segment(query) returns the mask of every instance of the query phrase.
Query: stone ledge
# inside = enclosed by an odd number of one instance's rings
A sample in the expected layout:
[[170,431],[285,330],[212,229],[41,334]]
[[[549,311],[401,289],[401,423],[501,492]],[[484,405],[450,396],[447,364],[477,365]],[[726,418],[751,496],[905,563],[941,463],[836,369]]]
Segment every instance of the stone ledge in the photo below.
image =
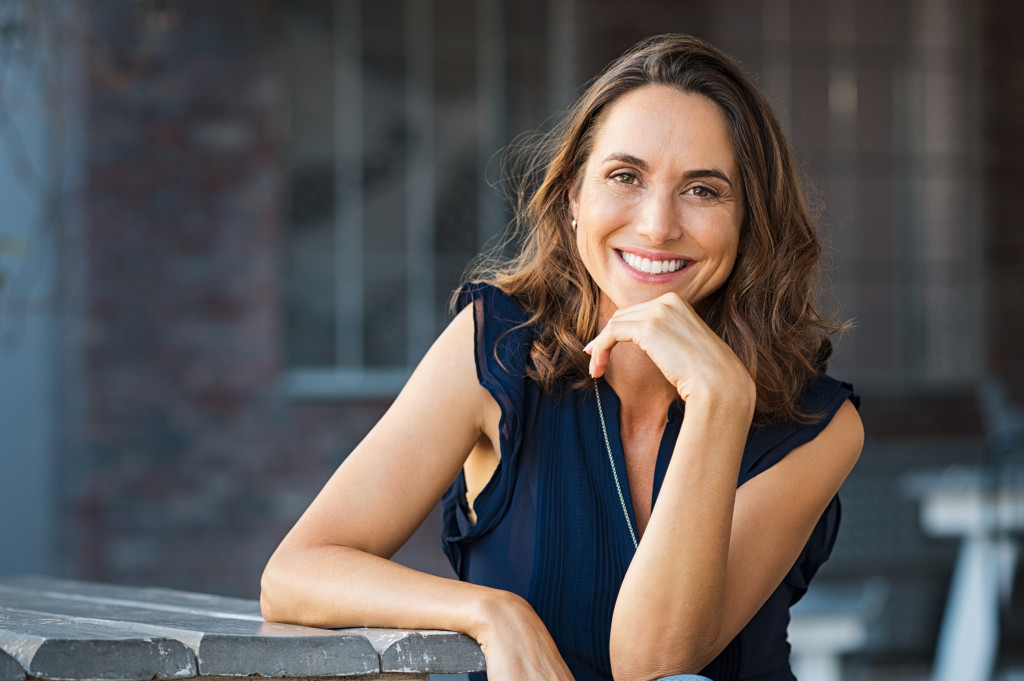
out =
[[354,628],[331,630],[263,622],[256,602],[173,590],[104,585],[36,577],[0,578],[0,681],[23,681],[27,677],[44,681],[69,681],[103,679],[111,681],[147,681],[155,677],[170,679],[261,677],[269,678],[424,679],[431,673],[460,673],[485,669],[483,655],[475,641],[461,633],[443,631]]

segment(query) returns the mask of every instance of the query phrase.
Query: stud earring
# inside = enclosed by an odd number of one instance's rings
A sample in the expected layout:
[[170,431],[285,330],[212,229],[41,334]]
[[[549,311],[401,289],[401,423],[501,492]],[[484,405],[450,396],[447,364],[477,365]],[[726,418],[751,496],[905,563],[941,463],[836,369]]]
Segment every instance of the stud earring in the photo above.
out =
[[571,221],[571,225],[574,231],[577,229],[577,221],[574,217]]

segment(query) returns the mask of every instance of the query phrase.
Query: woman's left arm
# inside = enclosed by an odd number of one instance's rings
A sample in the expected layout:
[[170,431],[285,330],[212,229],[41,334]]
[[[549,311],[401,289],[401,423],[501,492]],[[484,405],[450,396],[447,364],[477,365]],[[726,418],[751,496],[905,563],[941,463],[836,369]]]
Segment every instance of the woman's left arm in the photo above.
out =
[[612,620],[610,650],[614,678],[619,681],[653,679],[672,674],[697,673],[720,653],[765,602],[795,562],[817,522],[859,456],[864,434],[856,409],[847,401],[816,439],[794,450],[777,464],[736,489],[740,463],[754,409],[753,382],[731,350],[681,301],[667,297],[618,312],[590,346],[598,376],[615,342],[632,342],[646,351],[686,400],[686,415],[652,515],[619,591]]

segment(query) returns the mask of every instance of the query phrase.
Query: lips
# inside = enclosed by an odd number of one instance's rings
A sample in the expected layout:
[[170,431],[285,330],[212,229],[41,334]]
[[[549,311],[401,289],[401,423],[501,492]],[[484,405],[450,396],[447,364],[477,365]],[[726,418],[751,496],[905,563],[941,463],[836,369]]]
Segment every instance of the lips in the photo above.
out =
[[645,257],[626,251],[619,250],[618,253],[621,259],[631,268],[638,272],[646,274],[666,274],[676,272],[684,268],[693,261],[681,258],[675,259],[652,259]]

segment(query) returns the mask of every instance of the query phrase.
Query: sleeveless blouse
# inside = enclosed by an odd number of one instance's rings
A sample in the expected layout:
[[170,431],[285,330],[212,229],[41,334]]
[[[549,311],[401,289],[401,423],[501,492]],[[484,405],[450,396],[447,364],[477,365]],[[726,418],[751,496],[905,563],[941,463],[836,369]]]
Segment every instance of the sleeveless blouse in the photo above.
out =
[[[470,522],[465,478],[461,473],[442,499],[442,546],[460,580],[514,592],[527,600],[544,622],[576,681],[610,681],[609,641],[612,612],[620,586],[635,551],[608,459],[593,389],[570,390],[561,395],[549,395],[524,374],[534,333],[525,310],[501,291],[487,284],[466,284],[460,293],[458,308],[474,305],[476,367],[479,380],[500,406],[499,438],[500,460],[494,474],[474,502],[476,522]],[[775,592],[729,645],[702,673],[715,681],[754,679],[761,681],[792,681],[787,634],[790,606],[804,594],[812,577],[832,552],[840,519],[839,497],[834,498],[823,513],[799,557]],[[750,430],[743,456],[738,486],[771,467],[789,452],[819,434],[846,400],[860,404],[850,385],[822,374],[803,391],[801,409],[824,416],[815,424],[778,423]],[[597,383],[616,469],[632,527],[636,527],[619,430],[619,398],[605,382]],[[657,458],[653,494],[655,504],[683,418],[683,406],[679,400],[670,407]],[[470,675],[476,681],[487,679],[483,672]]]

